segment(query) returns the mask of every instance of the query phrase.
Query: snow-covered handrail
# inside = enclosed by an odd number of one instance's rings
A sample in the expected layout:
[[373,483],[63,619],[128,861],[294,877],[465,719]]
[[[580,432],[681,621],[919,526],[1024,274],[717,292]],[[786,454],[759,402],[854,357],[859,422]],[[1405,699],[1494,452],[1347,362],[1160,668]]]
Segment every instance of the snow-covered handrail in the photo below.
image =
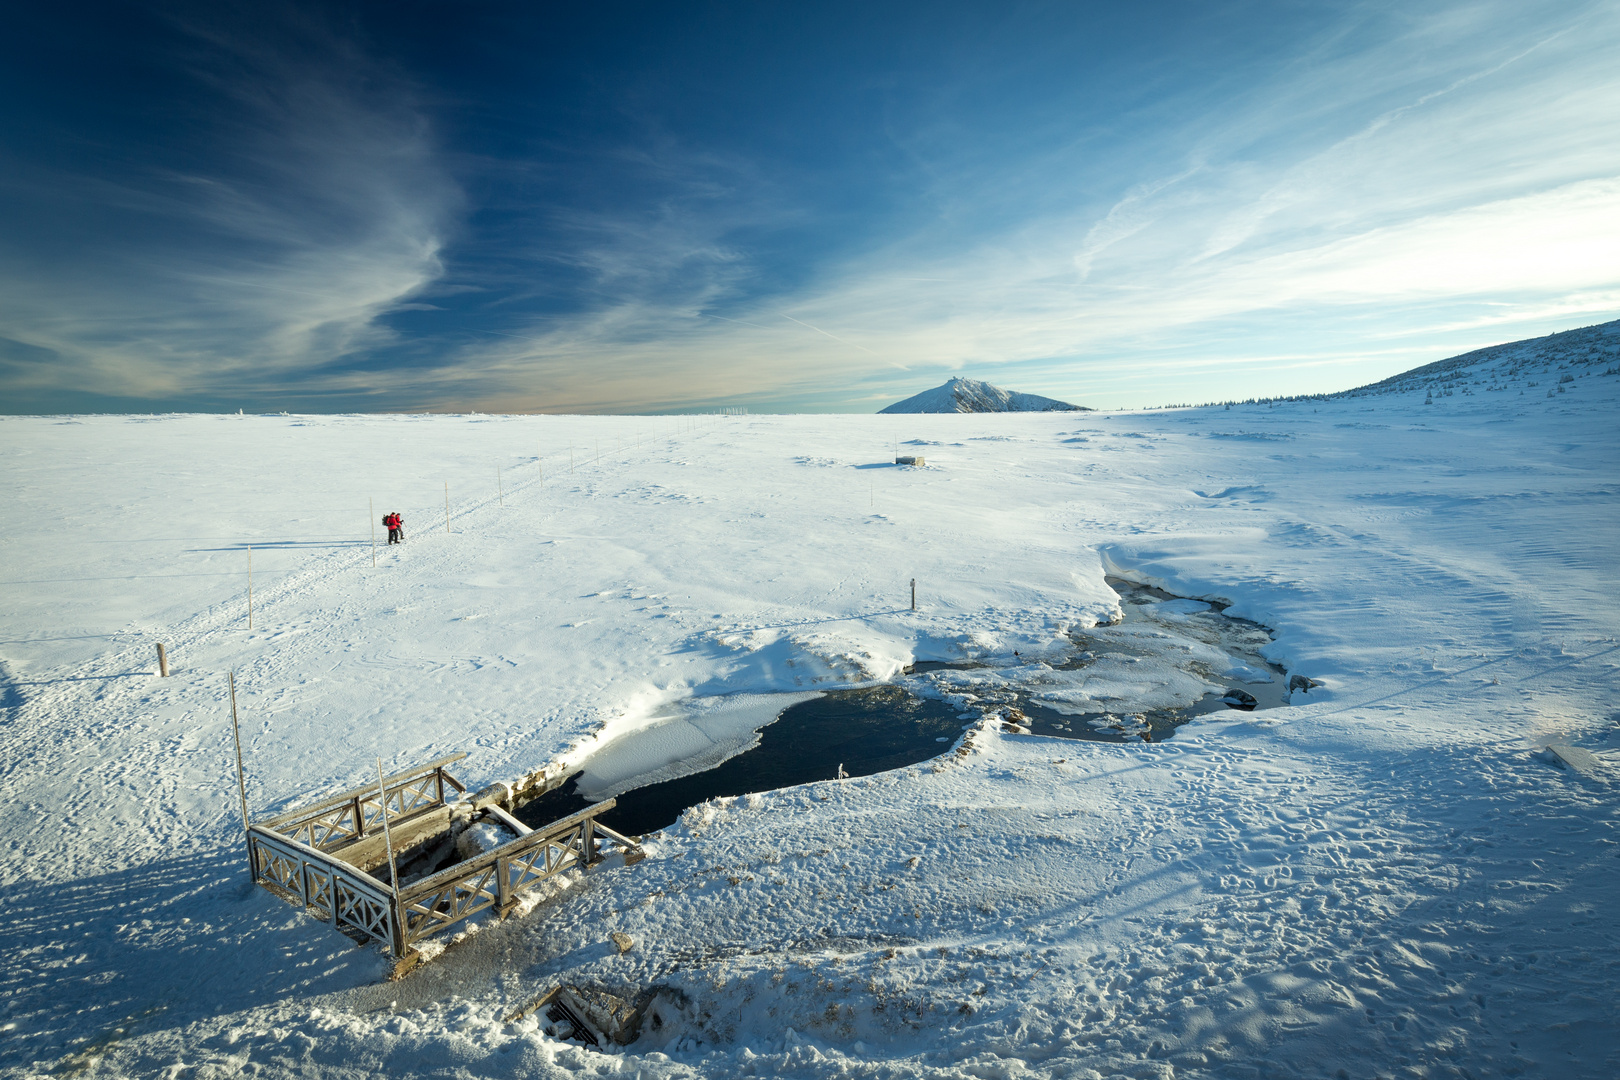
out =
[[400,890],[398,905],[403,950],[408,950],[416,942],[476,913],[493,908],[503,918],[515,908],[520,894],[544,880],[572,868],[586,868],[602,860],[598,838],[614,843],[623,851],[627,865],[640,860],[642,851],[634,841],[597,823],[595,817],[614,808],[616,800],[608,799],[409,885]]
[[322,851],[332,852],[374,834],[382,825],[382,804],[386,797],[388,818],[392,822],[446,805],[447,788],[461,793],[466,788],[445,770],[445,766],[465,758],[466,753],[457,753],[384,778],[385,797],[379,797],[377,784],[359,787],[306,806],[254,823]]
[[396,900],[392,888],[334,856],[265,827],[256,824],[248,829],[250,869],[254,881],[301,904],[338,928],[348,927],[365,935],[388,943],[397,956],[403,947],[399,938]]

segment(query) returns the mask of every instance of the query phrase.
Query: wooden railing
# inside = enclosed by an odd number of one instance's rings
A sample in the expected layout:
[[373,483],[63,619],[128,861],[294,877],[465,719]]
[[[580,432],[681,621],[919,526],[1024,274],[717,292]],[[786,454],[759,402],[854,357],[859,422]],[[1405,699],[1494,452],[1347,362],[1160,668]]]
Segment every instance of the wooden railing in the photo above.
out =
[[450,829],[450,808],[445,799],[446,787],[466,791],[443,767],[466,756],[457,754],[385,779],[378,787],[351,791],[249,826],[247,837],[252,879],[341,929],[385,942],[400,962],[395,971],[408,970],[418,957],[414,944],[477,913],[493,909],[502,919],[512,912],[523,892],[568,869],[585,869],[602,860],[605,844],[619,848],[629,866],[644,857],[636,842],[595,820],[617,804],[612,798],[532,832],[493,804],[477,812],[525,834],[509,843],[399,888],[366,872],[387,862],[376,850],[383,839],[383,807],[397,847],[405,836],[430,838]]
[[406,885],[398,897],[405,947],[489,908],[504,918],[516,905],[520,894],[546,879],[573,868],[584,869],[602,860],[599,843],[610,842],[623,850],[628,865],[640,860],[641,852],[635,842],[598,823],[594,818],[617,805],[611,798],[424,879]]
[[382,783],[356,788],[309,806],[284,813],[258,823],[305,845],[324,851],[335,851],[368,837],[380,836],[382,829],[382,810],[386,802],[388,818],[391,824],[420,813],[445,806],[447,789],[464,793],[465,787],[445,770],[445,766],[466,758],[466,753],[456,753],[386,778]]
[[398,932],[397,905],[393,890],[384,883],[330,855],[258,824],[248,829],[250,865],[254,881],[303,906],[340,930],[347,928],[362,935],[388,943],[396,956],[402,955]]

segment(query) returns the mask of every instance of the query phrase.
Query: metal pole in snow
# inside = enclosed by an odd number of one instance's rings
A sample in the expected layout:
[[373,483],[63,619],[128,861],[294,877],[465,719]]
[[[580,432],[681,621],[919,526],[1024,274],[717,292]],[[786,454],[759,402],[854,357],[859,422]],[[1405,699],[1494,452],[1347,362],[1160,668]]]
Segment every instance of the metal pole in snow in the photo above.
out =
[[501,506],[504,506],[504,493],[501,480],[500,469],[498,466],[497,468],[498,498]]
[[911,580],[911,610],[916,611],[916,581],[913,577]]
[[251,573],[251,546],[249,545],[247,549],[247,572],[248,576],[247,591],[248,613],[248,629],[252,630],[252,596]]
[[391,833],[388,822],[387,791],[380,756],[377,757],[377,768],[379,780],[380,809],[385,835],[385,844],[387,849],[392,887],[396,897],[399,891],[399,886],[395,856],[391,840]]
[[234,671],[232,670],[228,675],[236,757],[236,768],[241,809],[245,833],[251,827],[245,795],[245,780],[234,684]]

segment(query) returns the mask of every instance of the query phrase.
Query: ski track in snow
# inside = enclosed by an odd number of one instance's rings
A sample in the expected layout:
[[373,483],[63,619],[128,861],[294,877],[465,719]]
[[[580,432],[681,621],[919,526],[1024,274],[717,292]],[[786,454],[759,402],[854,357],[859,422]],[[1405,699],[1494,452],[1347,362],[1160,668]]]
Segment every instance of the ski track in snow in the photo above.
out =
[[[1617,779],[1554,769],[1537,751],[1556,740],[1620,757],[1616,378],[1593,360],[1516,361],[1507,391],[1468,391],[1422,403],[1424,389],[1331,401],[1115,415],[653,418],[128,417],[0,420],[8,501],[0,623],[0,831],[8,918],[0,932],[0,1069],[7,1075],[849,1076],[853,1077],[1490,1076],[1605,1077],[1620,1074]],[[386,982],[386,961],[248,884],[231,772],[225,670],[236,670],[253,811],[259,815],[439,753],[470,751],[457,773],[474,785],[517,775],[636,727],[686,695],[826,688],[893,676],[910,660],[1049,652],[1113,609],[1105,571],[1208,600],[1277,631],[1267,656],[1327,684],[1280,710],[1200,718],[1163,744],[1100,744],[977,731],[967,747],[911,769],[706,804],[649,842],[645,863],[598,868],[520,918],[482,924],[404,982]],[[561,980],[627,994],[662,985],[687,996],[681,1021],[611,1054],[560,1042],[510,1013]],[[367,489],[407,516],[407,545],[370,556]],[[928,446],[927,470],[887,468],[894,438]],[[245,629],[245,544],[254,543],[254,630]],[[155,679],[154,642],[166,642],[175,674]],[[1560,361],[1578,377],[1553,401]],[[904,611],[913,575],[923,611]]]

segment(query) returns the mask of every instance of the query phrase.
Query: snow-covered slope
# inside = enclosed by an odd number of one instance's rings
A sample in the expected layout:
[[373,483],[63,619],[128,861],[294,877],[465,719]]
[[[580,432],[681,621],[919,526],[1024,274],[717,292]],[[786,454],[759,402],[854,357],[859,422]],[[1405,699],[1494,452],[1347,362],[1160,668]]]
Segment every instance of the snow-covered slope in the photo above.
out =
[[[1620,376],[1553,357],[1469,390],[1134,414],[665,418],[168,416],[0,419],[0,890],[0,1071],[6,1076],[909,1077],[1612,1076],[1620,1074],[1618,793],[1620,674]],[[459,775],[477,786],[587,752],[691,695],[800,691],[893,677],[910,660],[974,658],[988,667],[958,671],[960,697],[1076,677],[1074,632],[1115,611],[1105,572],[1208,599],[1276,629],[1270,659],[1325,683],[1277,710],[1204,717],[1161,744],[1107,745],[986,731],[921,767],[698,807],[635,867],[603,867],[524,916],[483,925],[402,983],[380,982],[383,960],[247,883],[236,805],[225,672],[236,671],[253,812],[373,778],[377,769],[468,750]],[[609,1054],[558,1042],[518,1010],[560,980],[631,994],[665,987],[666,1025]],[[1540,752],[1551,741],[1591,749],[1605,769],[1583,776]],[[370,553],[371,519],[403,510],[407,545]],[[928,470],[893,468],[894,439],[920,443]],[[246,622],[246,545],[253,545],[253,627]],[[173,675],[157,679],[153,644],[168,643]]]
[[[1548,397],[1556,396],[1560,387],[1590,374],[1620,374],[1620,319],[1587,327],[1483,348],[1412,369],[1380,381],[1331,396],[1341,398],[1356,398],[1386,394],[1422,392],[1431,397],[1496,391],[1511,387],[1521,394],[1542,389]],[[1530,375],[1548,376],[1537,380]]]
[[962,413],[1090,411],[1086,408],[1038,395],[1009,391],[982,381],[957,377],[953,377],[940,386],[923,392],[879,410],[883,414],[928,413]]

